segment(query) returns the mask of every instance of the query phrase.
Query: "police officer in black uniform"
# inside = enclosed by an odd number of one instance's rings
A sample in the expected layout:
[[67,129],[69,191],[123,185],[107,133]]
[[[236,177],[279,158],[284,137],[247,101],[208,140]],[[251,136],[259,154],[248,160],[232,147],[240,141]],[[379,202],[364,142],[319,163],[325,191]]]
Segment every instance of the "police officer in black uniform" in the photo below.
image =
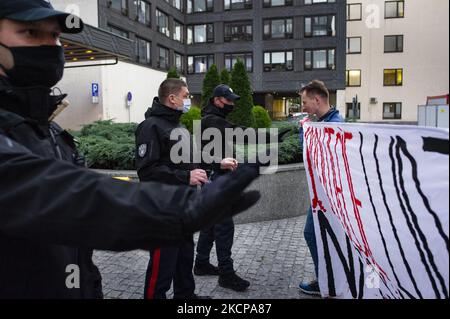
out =
[[[232,256],[232,247],[234,239],[234,232],[235,226],[231,216],[210,228],[201,230],[197,246],[197,252],[195,261],[194,274],[198,276],[219,275],[219,286],[237,291],[244,291],[250,286],[250,282],[237,275],[234,268]],[[240,99],[240,96],[236,95],[230,87],[222,84],[216,87],[213,92],[213,96],[210,100],[209,104],[202,109],[202,117],[201,126],[202,132],[210,128],[218,129],[221,133],[222,139],[221,143],[222,147],[222,153],[220,157],[224,157],[233,152],[234,142],[226,139],[226,129],[234,129],[239,128],[246,131],[249,128],[233,124],[228,121],[227,117],[234,109],[236,101]],[[211,154],[214,159],[214,163],[210,164],[203,163],[203,167],[209,172],[211,180],[214,180],[221,176],[229,174],[230,170],[224,170],[217,162],[217,154]],[[215,241],[218,263],[218,269],[210,263],[210,252]],[[281,142],[290,129],[286,129],[279,132],[275,139],[279,142]],[[265,141],[271,141],[270,132],[266,132]],[[207,140],[202,140],[203,147],[211,142]]]
[[[163,244],[173,244],[204,227],[242,211],[253,205],[259,198],[259,192],[242,192],[257,177],[257,170],[247,167],[203,188],[200,193],[188,187],[165,185],[157,183],[125,183],[84,169],[82,157],[77,153],[74,140],[68,133],[49,120],[63,96],[50,96],[50,89],[62,78],[64,66],[64,53],[59,41],[60,32],[81,32],[84,23],[66,13],[55,11],[49,2],[44,0],[1,0],[0,5],[0,298],[98,298],[102,296],[100,275],[92,260],[92,248],[119,251],[157,247]],[[232,211],[222,209],[225,203],[232,203]]]
[[[195,262],[194,273],[199,276],[206,275],[219,275],[219,285],[225,288],[229,288],[238,291],[244,291],[250,286],[250,282],[241,278],[235,273],[232,256],[232,247],[234,239],[234,223],[232,218],[228,218],[208,229],[201,231],[197,246],[197,253]],[[227,115],[233,110],[234,104],[240,97],[233,93],[229,87],[225,85],[220,85],[214,91],[214,95],[210,102],[202,111],[202,118],[201,127],[203,131],[209,128],[216,128],[220,130],[222,138],[222,156],[225,156],[227,145],[225,138],[225,129],[237,127],[226,120]],[[219,168],[216,162],[212,164],[204,167],[210,169],[211,180],[228,172]],[[218,271],[209,261],[210,253],[215,240],[218,263]],[[208,141],[201,141],[205,144]]]
[[[158,96],[154,99],[152,107],[148,109],[145,115],[146,120],[139,125],[136,132],[136,143],[137,149],[136,164],[140,181],[154,181],[174,185],[198,186],[207,182],[207,175],[205,171],[200,169],[198,164],[193,164],[192,153],[191,135],[180,125],[180,116],[190,110],[191,102],[188,87],[184,81],[177,79],[167,79],[160,86]],[[191,234],[174,246],[163,246],[150,250],[150,259],[146,275],[144,299],[166,299],[166,293],[170,288],[173,280],[174,292],[174,299],[196,299],[200,298],[195,293],[195,283],[192,271],[194,259],[194,244],[193,238]],[[185,153],[184,158],[180,158],[180,162],[175,163],[176,159],[171,158],[172,148],[178,145],[182,145]],[[176,135],[177,139],[170,138],[172,134]]]

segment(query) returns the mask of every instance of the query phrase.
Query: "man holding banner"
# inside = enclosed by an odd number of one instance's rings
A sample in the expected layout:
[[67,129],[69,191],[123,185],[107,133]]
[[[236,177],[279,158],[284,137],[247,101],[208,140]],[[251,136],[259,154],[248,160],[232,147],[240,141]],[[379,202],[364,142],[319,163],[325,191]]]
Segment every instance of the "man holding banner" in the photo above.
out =
[[[309,113],[307,117],[300,122],[301,127],[306,121],[310,121],[315,118],[319,122],[343,122],[343,119],[339,113],[339,111],[330,106],[329,95],[328,89],[322,81],[314,80],[300,90],[299,94],[300,94],[302,98],[303,112]],[[307,218],[304,230],[304,236],[313,259],[316,278],[318,278],[318,257],[316,239],[312,211],[311,206],[308,211]],[[313,295],[320,295],[319,285],[317,280],[312,280],[314,281],[300,283],[299,288],[303,293]],[[300,129],[300,143],[303,144],[303,126]]]
[[[304,291],[311,294],[315,292],[326,298],[381,299],[449,299],[449,130],[443,129],[402,125],[360,124],[307,122],[303,124],[304,138],[303,154],[309,189],[311,208],[305,231],[305,235],[315,262],[318,282],[299,287]],[[307,107],[321,104],[308,98],[306,87],[303,91],[305,107],[310,114],[318,114],[319,121],[324,122],[333,113],[320,117],[320,112],[311,111]],[[312,234],[314,241],[307,237]]]

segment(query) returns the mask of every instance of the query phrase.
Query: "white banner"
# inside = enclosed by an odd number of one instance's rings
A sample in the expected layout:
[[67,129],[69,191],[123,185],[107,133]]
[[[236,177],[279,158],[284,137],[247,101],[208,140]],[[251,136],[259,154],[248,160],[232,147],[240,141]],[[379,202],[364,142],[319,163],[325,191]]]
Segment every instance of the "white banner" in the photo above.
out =
[[304,161],[307,173],[319,256],[319,284],[323,297],[353,298],[449,298],[449,130],[407,126],[332,123],[306,123],[304,137]]

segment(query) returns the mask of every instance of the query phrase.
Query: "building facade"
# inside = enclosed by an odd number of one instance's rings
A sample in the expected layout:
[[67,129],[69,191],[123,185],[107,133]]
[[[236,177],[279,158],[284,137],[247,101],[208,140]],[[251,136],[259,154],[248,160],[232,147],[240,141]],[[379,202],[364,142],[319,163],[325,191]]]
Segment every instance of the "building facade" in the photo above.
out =
[[418,106],[426,104],[427,97],[445,95],[449,93],[449,0],[347,0],[347,35],[346,106],[346,116],[365,122],[379,122],[417,124]]
[[[195,98],[194,103],[198,105],[205,73],[212,64],[216,64],[219,70],[226,68],[231,69],[238,59],[244,60],[251,81],[255,104],[265,106],[273,117],[285,117],[289,112],[289,99],[298,97],[297,91],[312,79],[322,79],[332,92],[332,103],[345,110],[345,78],[346,0],[97,0],[93,1],[79,0],[72,1],[52,0],[62,9],[69,4],[78,5],[80,15],[88,23],[117,36],[132,40],[134,55],[128,62],[120,61],[118,66],[103,66],[95,68],[72,70],[66,72],[66,87],[70,89],[83,77],[92,82],[89,75],[100,72],[102,85],[102,112],[98,117],[105,119],[113,118],[118,121],[143,121],[143,109],[149,106],[152,98],[157,92],[157,85],[163,80],[168,69],[174,65],[186,79]],[[136,95],[131,111],[123,108],[125,96],[128,90]]]
[[[63,80],[56,85],[62,92],[67,93],[70,104],[55,120],[58,124],[67,129],[78,130],[84,125],[100,120],[112,120],[116,122],[141,122],[144,118],[144,113],[152,103],[152,99],[157,93],[160,84],[166,77],[166,73],[136,62],[136,51],[134,39],[100,26],[102,6],[100,2],[92,0],[51,0],[56,9],[74,13],[82,18],[86,25],[85,31],[78,35],[63,35],[62,40],[66,52],[66,68]],[[116,59],[98,58],[91,51],[98,53],[112,52],[111,57]],[[85,60],[79,59],[82,53],[86,53]]]
[[271,111],[274,116],[287,114],[285,102],[287,97],[294,97],[301,86],[316,78],[324,80],[333,93],[333,102],[337,100],[337,91],[343,103],[343,92],[345,80],[345,1],[338,0],[181,0],[116,1],[99,0],[99,26],[133,39],[136,43],[136,60],[153,68],[165,71],[171,66],[175,66],[186,76],[192,93],[198,96],[201,92],[204,74],[213,63],[220,69],[226,68],[230,69],[239,58],[245,62],[253,86],[255,104],[263,105]]

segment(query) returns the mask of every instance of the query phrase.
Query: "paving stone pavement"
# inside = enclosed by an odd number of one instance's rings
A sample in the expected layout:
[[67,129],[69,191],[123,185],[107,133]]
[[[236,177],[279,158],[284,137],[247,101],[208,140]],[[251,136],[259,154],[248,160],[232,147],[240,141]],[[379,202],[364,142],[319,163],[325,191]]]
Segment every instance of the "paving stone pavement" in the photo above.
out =
[[[299,292],[297,288],[300,280],[311,280],[314,276],[314,269],[307,245],[303,237],[303,231],[306,215],[302,217],[240,225],[236,225],[233,249],[233,257],[237,273],[252,283],[246,292],[236,292],[218,286],[217,277],[196,277],[196,294],[210,296],[215,299],[303,299],[309,297]],[[135,251],[118,253],[102,251],[95,251],[94,260],[103,277],[103,290],[106,299],[142,299],[143,295],[145,275],[149,258],[147,251]],[[210,259],[213,264],[217,264],[214,248]],[[197,241],[198,233],[194,239]],[[169,291],[168,298],[172,296]]]

